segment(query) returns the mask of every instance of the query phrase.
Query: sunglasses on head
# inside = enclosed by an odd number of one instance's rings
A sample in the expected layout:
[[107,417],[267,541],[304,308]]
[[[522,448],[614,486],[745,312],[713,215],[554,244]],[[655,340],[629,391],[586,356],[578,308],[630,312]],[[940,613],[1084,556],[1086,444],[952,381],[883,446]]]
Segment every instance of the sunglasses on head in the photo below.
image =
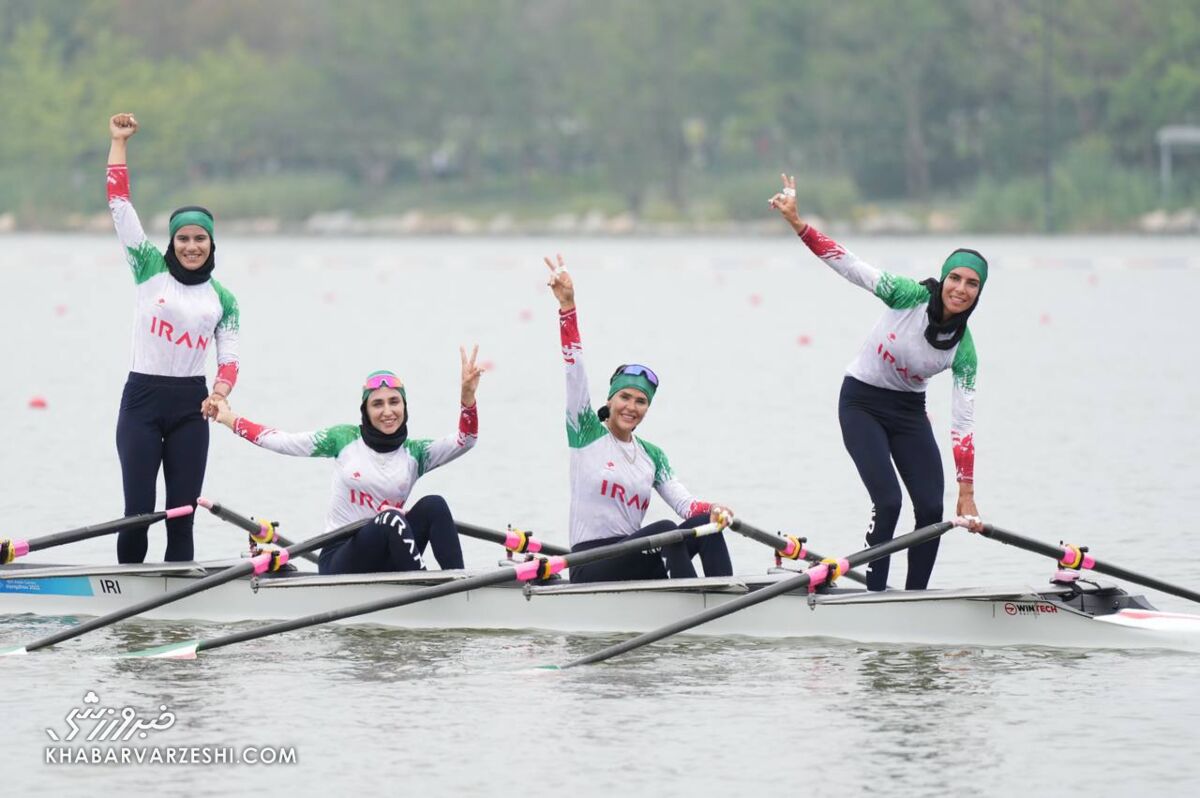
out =
[[401,382],[394,374],[378,374],[369,376],[362,387],[367,390],[372,390],[384,387],[399,389],[403,386]]
[[628,364],[617,367],[610,378],[610,382],[617,377],[622,374],[630,376],[644,376],[650,383],[653,387],[657,388],[659,384],[659,379],[653,370],[646,366],[638,364]]

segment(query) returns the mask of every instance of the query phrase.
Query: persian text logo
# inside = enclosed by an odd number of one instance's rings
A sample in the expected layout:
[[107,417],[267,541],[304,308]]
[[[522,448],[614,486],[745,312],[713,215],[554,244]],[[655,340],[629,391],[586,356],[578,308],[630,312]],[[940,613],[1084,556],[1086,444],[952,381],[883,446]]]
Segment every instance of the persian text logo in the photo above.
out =
[[106,742],[128,742],[136,735],[139,740],[147,739],[152,732],[163,731],[172,727],[176,721],[176,716],[164,705],[160,705],[158,715],[151,717],[141,717],[138,710],[129,706],[116,708],[101,706],[99,696],[92,690],[82,698],[83,706],[73,707],[66,715],[67,730],[61,735],[50,727],[45,730],[50,739],[55,742],[70,742],[76,739],[81,731],[80,723],[91,724],[90,733],[80,741],[89,743]]
[[65,717],[66,729],[61,732],[49,727],[45,730],[52,743],[44,748],[44,764],[51,765],[281,765],[297,764],[298,759],[295,747],[214,745],[159,745],[154,740],[144,744],[152,734],[170,729],[176,724],[176,716],[165,704],[159,705],[157,714],[142,712],[131,706],[115,707],[102,706],[98,694],[89,690],[83,698],[81,706],[73,707]]

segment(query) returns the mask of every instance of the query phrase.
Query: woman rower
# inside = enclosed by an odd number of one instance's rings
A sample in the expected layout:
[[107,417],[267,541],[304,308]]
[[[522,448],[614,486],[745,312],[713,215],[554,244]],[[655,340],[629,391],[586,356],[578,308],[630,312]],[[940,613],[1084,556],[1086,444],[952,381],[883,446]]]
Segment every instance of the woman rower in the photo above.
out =
[[[131,202],[126,153],[128,139],[139,130],[132,114],[120,113],[110,118],[111,143],[107,171],[108,201],[117,233],[136,283],[135,320],[131,370],[122,395],[116,435],[123,482],[126,516],[154,510],[157,476],[161,465],[165,482],[167,507],[194,504],[202,489],[210,434],[204,417],[215,417],[216,402],[227,397],[238,379],[239,308],[233,295],[211,276],[214,269],[213,215],[199,206],[186,206],[172,213],[169,223],[170,239],[164,256],[147,238]],[[193,560],[192,514],[168,520],[165,561]],[[116,543],[120,563],[143,563],[148,549],[146,526],[121,530]],[[218,367],[211,394],[205,387],[205,359],[210,343],[215,344]]]
[[[567,396],[566,424],[571,456],[570,546],[572,551],[587,550],[632,537],[644,537],[677,528],[694,528],[711,520],[728,519],[731,510],[697,500],[675,477],[665,454],[658,447],[634,435],[652,403],[660,381],[652,369],[638,364],[619,365],[610,378],[607,403],[596,412],[592,408],[583,363],[573,283],[560,254],[556,263],[544,258],[550,270],[549,285],[560,306],[559,317],[562,353],[566,368]],[[711,535],[668,546],[659,553],[639,553],[571,568],[571,582],[587,582],[696,577],[691,560],[698,553],[706,576],[731,576],[732,564],[723,536]],[[684,521],[679,525],[667,519],[642,526],[653,488]]]
[[[967,323],[987,278],[988,262],[974,249],[955,249],[942,265],[940,280],[930,278],[920,282],[874,268],[802,220],[798,215],[794,177],[783,175],[783,189],[769,200],[812,252],[847,280],[877,295],[889,308],[878,321],[854,361],[848,366],[839,398],[839,417],[843,439],[873,502],[873,516],[865,541],[871,546],[892,539],[903,501],[893,461],[914,505],[916,528],[942,521],[944,476],[939,452],[925,408],[925,390],[931,377],[949,368],[953,376],[951,435],[958,482],[957,515],[978,517],[974,496],[974,401],[977,366],[976,351]],[[936,539],[909,549],[906,589],[919,590],[927,588],[940,542]],[[885,558],[873,562],[867,569],[868,590],[885,590],[890,562]],[[969,528],[979,532],[983,525],[975,518]]]
[[477,345],[469,358],[460,347],[462,373],[458,432],[436,440],[408,438],[406,390],[398,377],[390,371],[375,371],[367,377],[362,388],[359,425],[337,425],[313,432],[285,433],[235,415],[224,400],[218,403],[217,421],[256,445],[277,453],[299,456],[335,458],[332,495],[325,525],[326,531],[366,518],[374,519],[348,539],[324,547],[318,560],[321,574],[425,570],[423,555],[429,545],[441,569],[463,569],[462,551],[451,511],[442,496],[427,495],[406,510],[404,506],[418,477],[463,455],[477,443],[478,422],[475,396],[482,370],[476,365]]

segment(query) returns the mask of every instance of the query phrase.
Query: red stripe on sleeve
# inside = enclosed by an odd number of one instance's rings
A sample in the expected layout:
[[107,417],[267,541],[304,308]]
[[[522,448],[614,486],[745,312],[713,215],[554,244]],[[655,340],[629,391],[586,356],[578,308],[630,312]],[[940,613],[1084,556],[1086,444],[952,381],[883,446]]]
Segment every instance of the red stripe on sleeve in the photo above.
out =
[[560,335],[564,360],[568,363],[574,363],[573,351],[581,348],[576,308],[565,311],[560,309]]
[[268,432],[273,431],[272,428],[257,424],[244,418],[239,417],[234,424],[234,432],[241,437],[245,438],[253,443],[258,444],[263,435]]
[[217,372],[216,382],[224,382],[228,384],[231,390],[235,386],[239,373],[239,364],[235,361],[219,365]]
[[973,483],[974,458],[975,452],[973,442],[973,434],[969,434],[961,439],[955,438],[953,442],[953,453],[956,466],[956,476],[958,482]]
[[128,200],[130,195],[128,168],[122,164],[107,166],[107,194],[109,200],[118,199]]
[[462,405],[459,422],[459,432],[462,434],[476,436],[478,435],[478,424],[477,403],[468,407]]
[[845,250],[835,241],[816,230],[813,226],[809,225],[801,236],[801,240],[805,243],[814,254],[821,258],[845,256]]

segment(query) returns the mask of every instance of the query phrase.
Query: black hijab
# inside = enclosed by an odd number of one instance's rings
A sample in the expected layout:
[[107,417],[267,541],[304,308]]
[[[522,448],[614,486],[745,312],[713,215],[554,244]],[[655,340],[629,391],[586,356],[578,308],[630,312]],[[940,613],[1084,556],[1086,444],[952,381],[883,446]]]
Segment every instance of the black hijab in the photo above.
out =
[[371,423],[367,411],[365,399],[360,406],[361,421],[360,428],[362,438],[365,444],[373,450],[382,453],[389,453],[395,451],[401,447],[407,438],[408,409],[406,400],[404,401],[405,415],[405,420],[395,432],[390,434],[383,433]]
[[943,268],[943,275],[941,279],[929,278],[921,282],[930,294],[930,300],[927,306],[928,323],[925,329],[925,337],[930,345],[939,350],[949,350],[958,344],[966,333],[968,319],[977,306],[983,287],[984,280],[981,280],[980,291],[972,305],[965,311],[951,316],[943,320],[945,310],[942,295],[945,277],[951,269],[952,258],[959,253],[969,253],[983,262],[984,272],[982,276],[986,277],[987,263],[983,256],[974,250],[961,248],[951,254]]

